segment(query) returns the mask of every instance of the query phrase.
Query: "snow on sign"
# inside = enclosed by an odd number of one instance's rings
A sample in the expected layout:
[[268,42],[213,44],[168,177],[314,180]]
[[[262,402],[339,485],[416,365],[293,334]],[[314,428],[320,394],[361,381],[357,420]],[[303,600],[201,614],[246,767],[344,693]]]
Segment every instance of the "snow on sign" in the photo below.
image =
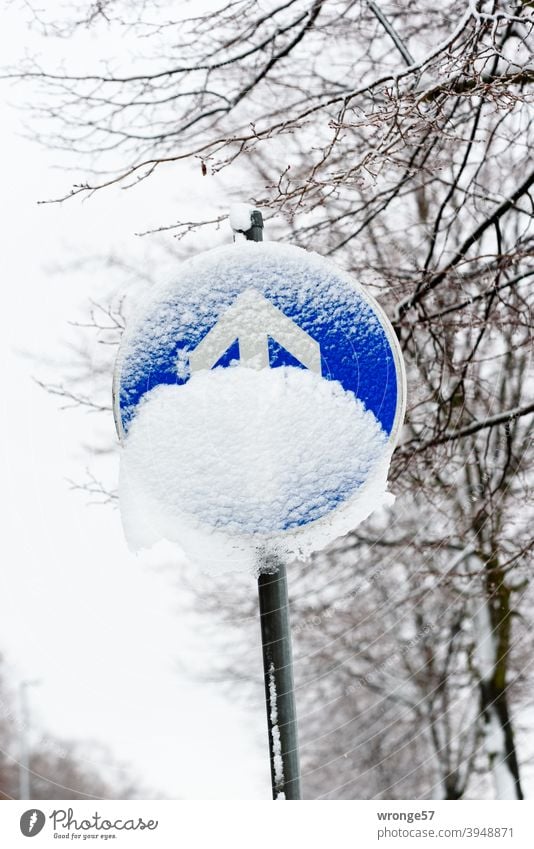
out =
[[245,241],[212,250],[183,263],[173,280],[155,287],[129,319],[118,357],[115,378],[115,417],[122,445],[120,497],[124,528],[132,547],[146,547],[163,538],[180,544],[192,559],[221,568],[251,563],[260,549],[305,556],[353,528],[385,500],[389,462],[404,414],[404,372],[397,340],[382,310],[348,275],[318,255],[293,246]]

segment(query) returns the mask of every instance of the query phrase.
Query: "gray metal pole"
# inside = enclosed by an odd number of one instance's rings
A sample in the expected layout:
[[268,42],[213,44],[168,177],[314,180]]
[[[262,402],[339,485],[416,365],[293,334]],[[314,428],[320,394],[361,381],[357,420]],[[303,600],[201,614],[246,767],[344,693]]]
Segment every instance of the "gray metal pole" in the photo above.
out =
[[29,730],[29,714],[27,698],[27,688],[30,682],[24,681],[20,683],[19,694],[20,722],[20,732],[19,743],[20,747],[19,756],[19,797],[22,801],[31,799],[30,769],[29,764],[29,744],[28,740]]
[[[291,637],[286,570],[283,562],[271,557],[260,557],[258,586],[268,730],[273,799],[297,800],[301,798],[296,710],[294,692]],[[263,219],[260,210],[253,210],[251,214],[251,228],[243,234],[248,241],[263,241]]]
[[246,239],[253,241],[263,241],[263,228],[264,226],[262,214],[259,210],[253,210],[251,214],[251,226],[249,230],[245,232]]
[[265,685],[273,799],[301,800],[297,723],[294,690],[291,635],[286,570],[284,563],[274,558],[263,558],[260,562],[261,571],[258,581],[260,617]]
[[32,799],[31,776],[31,766],[30,729],[30,713],[28,697],[28,688],[40,684],[40,680],[25,680],[20,683],[19,688],[20,727],[19,746],[19,798],[27,800]]

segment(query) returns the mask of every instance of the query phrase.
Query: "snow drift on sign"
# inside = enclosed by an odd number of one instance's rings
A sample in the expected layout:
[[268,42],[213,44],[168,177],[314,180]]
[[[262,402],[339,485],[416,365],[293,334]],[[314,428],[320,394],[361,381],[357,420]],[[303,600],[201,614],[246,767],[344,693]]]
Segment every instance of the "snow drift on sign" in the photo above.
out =
[[[126,536],[133,549],[147,547],[164,538],[179,544],[199,566],[217,571],[254,566],[259,548],[273,550],[287,556],[306,556],[352,528],[383,503],[390,450],[386,436],[373,414],[350,392],[345,392],[338,382],[326,380],[309,371],[292,367],[258,370],[238,366],[198,372],[185,385],[156,387],[143,398],[124,445],[121,463],[120,503]],[[330,514],[329,522],[316,522]]]

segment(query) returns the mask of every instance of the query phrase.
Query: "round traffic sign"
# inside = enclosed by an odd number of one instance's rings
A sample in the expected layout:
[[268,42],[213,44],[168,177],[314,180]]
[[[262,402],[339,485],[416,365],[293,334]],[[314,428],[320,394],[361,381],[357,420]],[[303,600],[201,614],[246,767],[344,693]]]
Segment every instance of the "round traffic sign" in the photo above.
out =
[[153,536],[174,536],[173,523],[184,538],[184,519],[199,529],[210,528],[235,536],[268,538],[294,536],[328,520],[331,528],[321,538],[349,529],[369,513],[383,496],[389,461],[405,412],[405,375],[398,342],[383,309],[347,274],[319,255],[295,247],[271,243],[244,242],[212,250],[186,261],[173,279],[155,287],[129,320],[117,361],[114,385],[114,407],[117,430],[125,447],[124,464],[127,489],[145,489],[143,509]]

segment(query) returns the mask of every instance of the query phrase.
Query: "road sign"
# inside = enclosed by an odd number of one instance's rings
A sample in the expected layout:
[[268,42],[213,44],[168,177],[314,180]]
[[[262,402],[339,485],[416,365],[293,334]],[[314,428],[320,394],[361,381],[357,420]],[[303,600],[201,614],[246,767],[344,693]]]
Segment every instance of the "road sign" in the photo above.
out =
[[[178,491],[172,506],[188,513],[196,505],[196,518],[233,533],[252,535],[258,583],[273,799],[300,799],[298,741],[291,652],[291,633],[284,557],[296,551],[278,547],[276,530],[293,536],[319,523],[337,508],[372,492],[364,489],[384,458],[388,462],[404,416],[405,380],[400,350],[392,328],[378,304],[345,273],[317,255],[286,245],[242,241],[233,247],[213,250],[184,264],[174,280],[157,287],[130,320],[118,355],[114,383],[114,410],[118,434],[127,444],[132,421],[142,421],[151,397],[159,404],[141,435],[141,457],[148,441],[151,457],[136,471],[144,486],[164,492],[162,511],[167,511],[168,483]],[[205,420],[229,402],[222,394],[229,381],[219,381],[220,369],[238,368],[229,384],[247,389],[248,395],[235,396],[242,402],[232,420],[234,432],[224,434],[226,442],[218,440],[217,424],[207,431],[212,444],[206,444],[206,432],[195,437],[196,428],[205,429]],[[233,475],[234,466],[248,468],[252,456],[261,455],[270,428],[275,437],[265,455],[273,464],[272,481],[259,462],[249,476]],[[158,516],[149,516],[149,524],[180,540],[190,531],[175,512],[159,526]],[[267,403],[258,402],[266,418],[241,421],[262,390],[273,390]],[[261,239],[262,215],[255,210],[243,230],[246,239]],[[162,387],[186,387],[173,395],[173,402],[193,397],[194,405],[160,406],[169,399]],[[346,514],[343,521],[330,527],[335,536],[350,529],[355,514]],[[301,475],[289,480],[283,463],[302,467]],[[295,448],[277,463],[284,439]],[[240,439],[249,440],[242,457],[234,448]],[[361,451],[359,437],[373,445],[372,451]],[[174,466],[173,450],[184,456],[184,463]],[[225,486],[233,492],[221,503],[221,491]],[[287,394],[305,389],[295,403]],[[383,491],[387,470],[377,473]],[[136,519],[147,519],[144,501]],[[277,368],[283,381],[270,381]],[[160,431],[162,420],[170,422],[170,429]],[[223,430],[228,430],[228,416],[222,416]],[[169,445],[161,441],[161,432],[168,434]],[[179,421],[185,409],[191,420]],[[319,548],[317,536],[308,551]],[[346,442],[345,454],[335,443]],[[309,371],[302,381],[297,370]],[[134,456],[140,446],[134,439]],[[190,484],[185,498],[181,489]],[[283,419],[281,431],[274,426]]]
[[[360,401],[373,414],[385,437],[385,450],[392,452],[404,414],[404,374],[398,342],[382,309],[350,276],[320,256],[291,245],[246,242],[206,252],[183,264],[174,279],[156,287],[128,323],[116,366],[114,409],[119,436],[124,439],[143,399],[156,387],[164,385],[184,386],[199,372],[239,365],[257,369],[288,367],[306,369],[333,386],[334,382]],[[330,492],[329,511],[356,494],[365,481],[355,475],[353,482],[345,480],[337,495]],[[317,521],[317,509],[288,519],[286,528]]]

